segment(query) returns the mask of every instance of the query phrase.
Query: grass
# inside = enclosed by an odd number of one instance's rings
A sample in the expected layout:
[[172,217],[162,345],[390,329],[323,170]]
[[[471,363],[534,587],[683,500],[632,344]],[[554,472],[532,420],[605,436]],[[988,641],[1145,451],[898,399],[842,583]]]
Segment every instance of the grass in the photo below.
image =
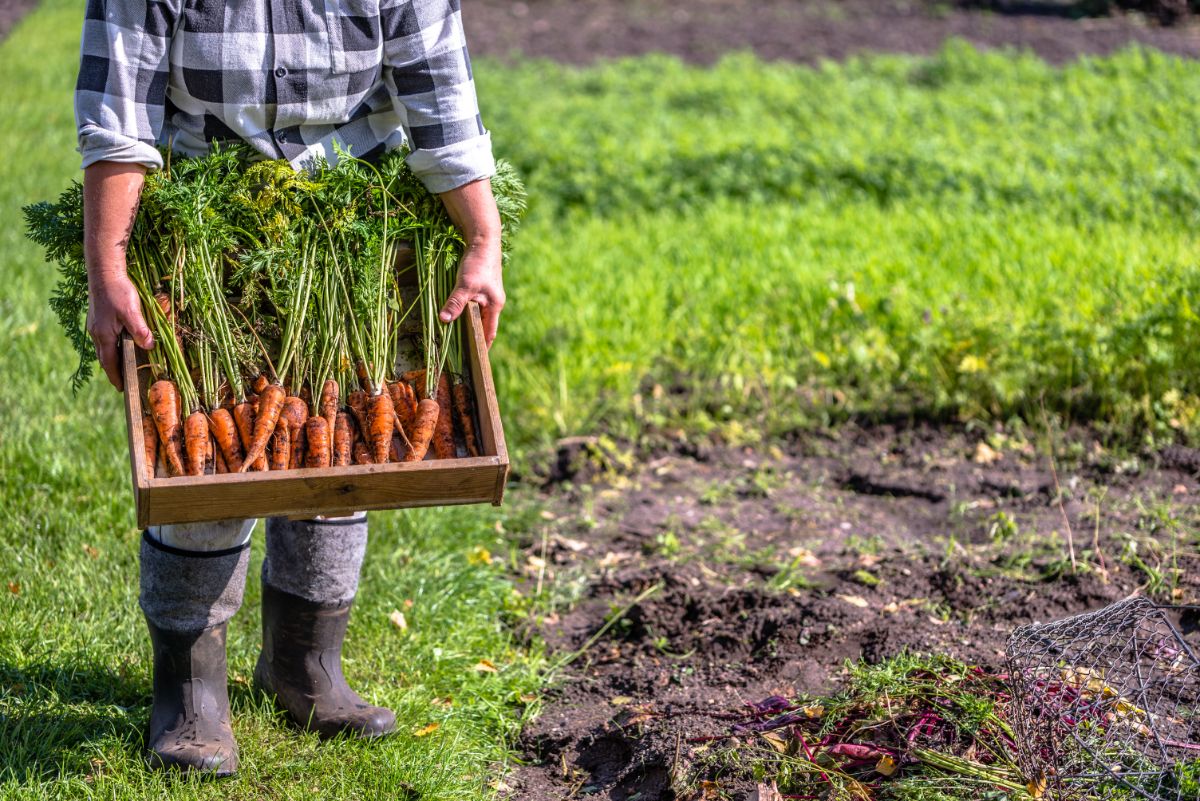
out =
[[508,331],[497,352],[505,401],[526,416],[521,444],[601,427],[635,438],[649,425],[712,430],[733,441],[853,415],[925,414],[1002,420],[1018,414],[1040,426],[1040,405],[1070,421],[1097,421],[1128,441],[1195,437],[1200,409],[1196,306],[1200,285],[1194,229],[1200,220],[1200,68],[1195,63],[1137,49],[1056,70],[1031,57],[981,53],[953,43],[935,58],[873,57],[814,69],[732,56],[706,71],[658,56],[575,70],[542,63],[480,69],[480,89],[498,149],[524,170],[534,206],[513,260]]
[[[607,430],[633,441],[647,429],[686,428],[745,444],[792,427],[861,414],[923,413],[988,419],[1030,414],[1043,399],[1053,414],[1096,421],[1134,440],[1195,437],[1200,407],[1195,226],[1200,220],[1200,65],[1136,49],[1057,70],[1031,58],[980,54],[956,44],[931,60],[883,57],[809,69],[734,56],[705,71],[657,56],[576,70],[543,63],[477,64],[484,114],[500,152],[523,168],[534,203],[508,275],[511,303],[494,357],[510,436],[522,455],[563,435]],[[514,640],[505,622],[535,612],[542,601],[517,594],[499,562],[479,555],[506,552],[505,537],[534,538],[536,504],[518,492],[506,510],[458,509],[374,515],[362,596],[351,625],[346,671],[371,699],[398,708],[402,735],[371,747],[291,734],[248,690],[258,643],[255,581],[231,631],[230,660],[243,773],[220,786],[165,781],[141,768],[138,752],[149,701],[148,647],[136,603],[136,550],[118,396],[98,381],[73,400],[66,389],[73,361],[45,303],[54,275],[16,225],[21,204],[55,196],[77,173],[71,98],[81,10],[68,0],[48,0],[0,46],[0,143],[10,159],[0,191],[0,257],[6,276],[0,306],[0,567],[0,799],[400,797],[411,786],[425,799],[482,797],[510,759],[511,736],[531,709],[546,665],[539,649]],[[387,617],[403,609],[410,628],[401,633]],[[472,669],[483,658],[500,667],[497,674]]]

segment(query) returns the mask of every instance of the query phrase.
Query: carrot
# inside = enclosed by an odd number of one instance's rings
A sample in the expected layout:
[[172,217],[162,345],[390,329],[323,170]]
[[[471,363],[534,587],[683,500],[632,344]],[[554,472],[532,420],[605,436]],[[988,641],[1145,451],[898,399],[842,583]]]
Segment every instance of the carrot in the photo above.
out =
[[311,468],[325,468],[331,465],[330,434],[324,416],[311,416],[305,424],[305,434],[307,445],[303,466]]
[[335,431],[336,416],[338,412],[340,388],[337,381],[330,379],[324,382],[320,398],[320,415],[325,418],[330,438]]
[[366,392],[361,390],[354,390],[347,395],[347,405],[354,417],[360,431],[364,432],[368,430],[367,419],[367,403],[368,397]]
[[458,456],[453,436],[452,419],[452,406],[451,393],[447,374],[443,372],[439,377],[436,393],[436,399],[439,409],[439,415],[435,426],[432,444],[436,459],[452,459]]
[[353,442],[352,455],[354,465],[374,464],[369,448],[365,442],[360,439],[358,439]]
[[152,417],[148,414],[143,414],[142,423],[145,452],[146,469],[148,474],[148,478],[155,478],[155,473],[156,459],[158,448],[158,433]]
[[422,461],[427,453],[439,415],[439,408],[437,402],[431,399],[424,399],[419,402],[417,414],[410,439],[413,448],[405,455],[405,461]]
[[391,395],[393,402],[395,424],[397,432],[407,439],[407,432],[412,426],[416,410],[416,400],[410,385],[403,381],[395,381],[387,384],[388,390]]
[[355,371],[361,388],[364,392],[371,393],[373,389],[365,362],[361,361],[356,362]]
[[237,427],[233,417],[225,408],[218,408],[209,415],[209,428],[215,440],[223,462],[230,471],[239,472],[242,465],[242,450],[239,443]]
[[[234,407],[233,416],[239,436],[243,452],[247,452],[253,439],[253,434],[255,426],[255,418],[252,404],[248,401],[243,401]],[[236,472],[243,472],[247,469],[245,465],[250,465],[249,469],[257,471],[267,470],[267,465],[265,459],[261,457],[253,461],[243,458]]]
[[[305,383],[298,392],[298,396],[302,399],[305,405],[306,409],[312,406],[312,390],[309,384]],[[306,418],[307,416],[307,410],[306,412]]]
[[391,395],[386,391],[382,391],[368,400],[367,411],[367,426],[365,430],[365,438],[370,448],[373,462],[379,464],[387,464],[395,422],[395,414]]
[[210,437],[207,418],[202,411],[197,410],[188,416],[184,424],[184,435],[187,458],[186,471],[189,476],[203,475],[208,454],[208,445]]
[[476,457],[480,456],[480,450],[477,442],[473,416],[471,399],[466,383],[457,383],[452,390],[455,409],[463,437],[469,456]]
[[167,319],[173,321],[174,317],[172,305],[170,297],[165,293],[160,291],[154,294],[154,299]]
[[168,474],[172,476],[180,476],[185,474],[182,458],[181,439],[180,398],[178,389],[174,383],[162,378],[152,384],[148,392],[148,404],[159,435],[159,440],[163,443]]
[[285,399],[281,416],[281,420],[287,420],[288,433],[290,446],[290,454],[288,468],[301,467],[304,443],[305,423],[308,416],[308,405],[300,396],[290,396]]
[[404,372],[401,377],[402,380],[419,386],[423,385],[426,371],[425,367]]
[[261,373],[252,381],[252,386],[254,393],[261,394],[270,384],[269,380],[265,373]]
[[259,395],[259,408],[255,418],[253,440],[247,451],[246,460],[242,467],[243,473],[247,468],[247,463],[253,462],[264,454],[271,435],[279,419],[286,395],[284,388],[276,383],[268,386]]
[[287,470],[290,462],[290,429],[287,421],[281,418],[277,424],[270,440],[271,448],[271,454],[269,462],[269,469],[273,471]]
[[345,412],[338,412],[336,416],[336,423],[333,436],[333,453],[332,466],[347,466],[351,464],[353,434],[352,430],[353,422],[351,416]]

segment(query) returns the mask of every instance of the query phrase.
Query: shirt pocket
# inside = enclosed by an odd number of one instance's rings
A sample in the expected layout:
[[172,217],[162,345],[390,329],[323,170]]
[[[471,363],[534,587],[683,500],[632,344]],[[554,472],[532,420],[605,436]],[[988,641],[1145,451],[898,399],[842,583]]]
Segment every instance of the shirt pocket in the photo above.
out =
[[354,73],[378,70],[382,55],[382,40],[380,23],[379,0],[324,0],[325,12],[329,35],[330,60],[331,72],[339,74]]

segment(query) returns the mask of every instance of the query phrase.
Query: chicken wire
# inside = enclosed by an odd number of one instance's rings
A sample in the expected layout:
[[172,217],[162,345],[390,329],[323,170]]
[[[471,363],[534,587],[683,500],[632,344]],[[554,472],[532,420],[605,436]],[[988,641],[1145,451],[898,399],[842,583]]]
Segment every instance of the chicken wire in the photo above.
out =
[[1136,596],[1096,611],[1049,623],[1023,626],[1012,634],[1007,649],[1019,760],[1033,796],[1058,801],[1145,799],[1156,801],[1200,800],[1200,659],[1160,606]]

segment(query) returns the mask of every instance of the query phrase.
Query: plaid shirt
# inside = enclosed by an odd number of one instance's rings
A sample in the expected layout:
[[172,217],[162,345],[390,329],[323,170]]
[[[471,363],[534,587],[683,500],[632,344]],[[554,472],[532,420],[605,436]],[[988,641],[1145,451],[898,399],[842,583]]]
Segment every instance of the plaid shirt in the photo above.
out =
[[370,157],[409,142],[409,165],[432,192],[442,192],[493,174],[490,138],[481,123],[457,0],[87,0],[75,104],[82,165],[104,160],[162,166],[156,142],[187,155],[202,155],[212,141],[244,140],[268,158],[285,158],[297,167],[319,155],[334,161],[334,141],[357,156]]

